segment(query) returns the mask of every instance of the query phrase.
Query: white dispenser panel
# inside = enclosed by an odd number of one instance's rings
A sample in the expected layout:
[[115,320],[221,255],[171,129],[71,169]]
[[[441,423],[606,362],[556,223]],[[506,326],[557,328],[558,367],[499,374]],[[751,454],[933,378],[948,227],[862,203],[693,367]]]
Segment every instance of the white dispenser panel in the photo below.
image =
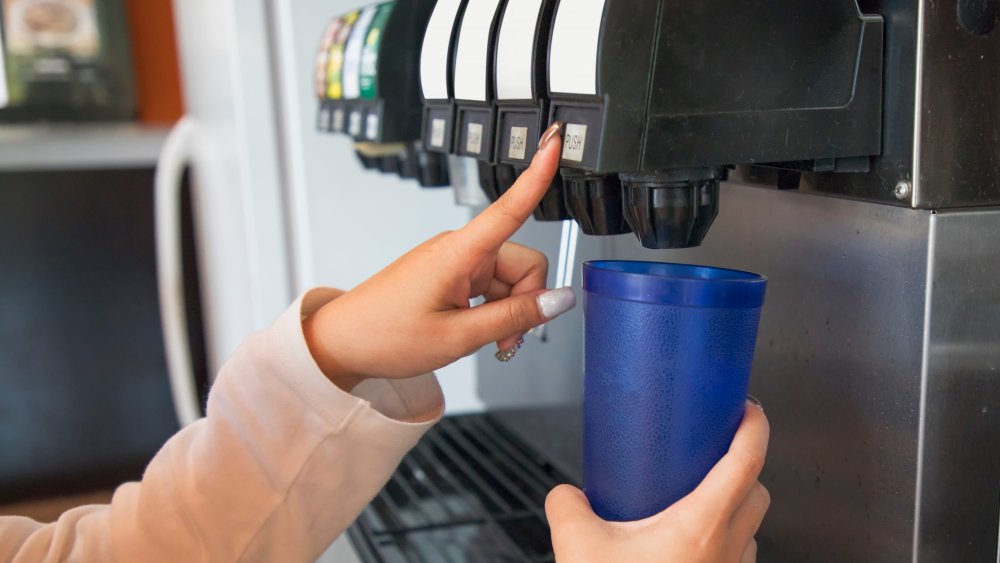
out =
[[[497,99],[502,100],[531,100],[536,98],[532,82],[534,73],[532,62],[538,23],[544,0],[508,0],[499,32],[496,75],[497,87]],[[545,85],[537,85],[540,89]]]
[[455,79],[455,99],[487,102],[487,88],[490,41],[490,32],[501,0],[469,0],[463,20],[458,40]]
[[573,0],[560,2],[555,18],[551,41],[549,61],[549,78],[551,91],[566,94],[597,95],[597,59],[601,27],[606,0]]
[[421,84],[424,98],[430,100],[444,100],[449,99],[449,89],[448,66],[450,54],[451,39],[462,0],[439,0],[429,21],[421,52]]

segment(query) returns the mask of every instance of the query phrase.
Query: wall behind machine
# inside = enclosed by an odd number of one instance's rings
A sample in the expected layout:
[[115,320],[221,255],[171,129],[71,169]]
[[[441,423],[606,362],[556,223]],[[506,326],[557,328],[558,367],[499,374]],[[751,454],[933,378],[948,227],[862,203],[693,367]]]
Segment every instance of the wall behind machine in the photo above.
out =
[[[330,285],[346,289],[356,285],[423,241],[442,231],[460,228],[472,217],[471,210],[454,205],[451,189],[425,190],[413,183],[362,170],[347,139],[315,131],[316,102],[312,79],[316,42],[331,16],[356,8],[358,3],[347,0],[277,0],[271,4],[273,28],[281,39],[275,41],[276,68],[280,76],[280,128],[282,132],[290,213],[295,219],[289,222],[295,249],[296,288],[299,292],[314,285]],[[439,371],[450,413],[482,409],[475,387],[475,361],[466,359]]]

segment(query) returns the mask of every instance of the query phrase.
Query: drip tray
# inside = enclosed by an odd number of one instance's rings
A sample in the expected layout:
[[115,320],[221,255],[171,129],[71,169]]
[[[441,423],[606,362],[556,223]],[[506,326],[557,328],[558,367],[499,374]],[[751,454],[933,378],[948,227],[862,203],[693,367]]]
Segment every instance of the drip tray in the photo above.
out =
[[554,561],[544,509],[545,497],[554,486],[572,481],[532,450],[488,414],[445,418],[427,433],[415,448],[406,456],[388,484],[364,511],[348,532],[361,559],[367,563],[384,562],[539,562]]

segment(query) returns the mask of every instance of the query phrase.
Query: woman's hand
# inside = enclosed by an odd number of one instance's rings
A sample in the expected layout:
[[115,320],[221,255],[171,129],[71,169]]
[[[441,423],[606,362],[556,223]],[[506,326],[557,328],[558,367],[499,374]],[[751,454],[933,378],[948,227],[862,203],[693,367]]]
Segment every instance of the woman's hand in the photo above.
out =
[[695,491],[660,514],[639,522],[623,523],[608,523],[594,514],[584,494],[576,488],[564,485],[550,492],[546,505],[557,561],[576,563],[626,561],[633,563],[661,562],[668,563],[752,563],[756,561],[756,543],[754,539],[770,503],[769,492],[757,481],[764,462],[769,436],[768,422],[762,410],[748,403],[744,420],[729,451]]
[[[576,303],[571,288],[545,292],[548,264],[543,253],[507,241],[531,215],[550,186],[560,159],[559,124],[555,124],[543,137],[543,145],[529,168],[503,197],[459,231],[444,233],[422,244],[355,289],[338,298],[304,321],[304,331],[312,354],[331,381],[348,391],[367,377],[390,378],[412,377],[438,369],[474,352],[491,341],[511,357],[527,331],[571,309]],[[471,309],[469,299],[484,296],[488,303]]]

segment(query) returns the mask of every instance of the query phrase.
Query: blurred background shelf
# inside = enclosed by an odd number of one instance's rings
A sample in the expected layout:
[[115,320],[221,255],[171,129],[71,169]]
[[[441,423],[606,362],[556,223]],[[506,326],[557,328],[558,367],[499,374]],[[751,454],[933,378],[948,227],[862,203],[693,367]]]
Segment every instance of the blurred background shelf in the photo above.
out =
[[170,129],[165,126],[153,126],[126,123],[122,124],[82,124],[64,125],[44,124],[0,125],[0,172],[52,170],[82,170],[150,168],[155,166],[160,151]]

